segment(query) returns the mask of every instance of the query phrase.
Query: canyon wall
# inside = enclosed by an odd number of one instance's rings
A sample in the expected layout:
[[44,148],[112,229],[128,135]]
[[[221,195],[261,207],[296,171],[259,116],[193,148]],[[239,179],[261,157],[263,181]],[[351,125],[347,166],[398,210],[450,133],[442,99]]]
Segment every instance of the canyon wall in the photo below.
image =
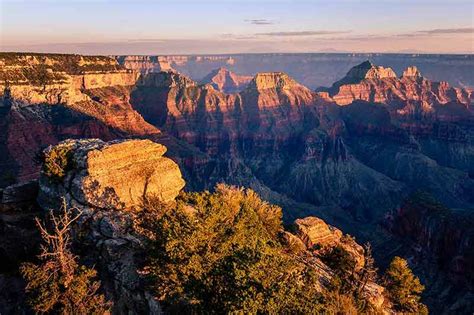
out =
[[46,146],[67,138],[98,137],[107,140],[123,137],[130,134],[137,136],[156,134],[160,131],[145,121],[131,106],[129,102],[131,88],[136,84],[140,74],[124,68],[113,59],[105,57],[70,55],[57,55],[0,53],[0,114],[2,118],[2,126],[3,140],[0,145],[3,153],[0,163],[8,178],[1,178],[0,182],[8,183],[14,177],[21,181],[37,178],[39,167],[34,161],[37,154]]
[[[369,59],[377,64],[392,68],[397,73],[401,73],[409,66],[416,65],[424,75],[435,81],[447,81],[451,85],[457,87],[467,87],[474,88],[474,78],[472,74],[474,70],[473,55],[386,54],[372,53],[319,53],[297,54],[252,54],[172,56],[166,55],[149,57],[161,60],[152,64],[162,69],[159,65],[164,61],[177,71],[188,76],[194,80],[199,81],[212,71],[221,67],[226,68],[239,75],[252,76],[259,72],[270,72],[283,71],[309,88],[314,89],[324,86],[328,87],[343,76],[353,67]],[[126,67],[135,68],[141,67],[140,62]],[[120,56],[118,60],[122,64],[121,60],[134,57]]]

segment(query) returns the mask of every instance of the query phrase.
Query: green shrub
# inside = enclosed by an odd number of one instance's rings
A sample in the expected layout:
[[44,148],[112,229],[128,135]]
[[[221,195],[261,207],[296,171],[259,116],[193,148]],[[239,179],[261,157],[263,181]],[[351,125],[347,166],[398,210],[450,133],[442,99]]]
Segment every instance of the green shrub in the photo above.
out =
[[385,273],[385,283],[390,295],[390,297],[396,309],[402,312],[421,314],[427,314],[428,312],[427,308],[424,304],[420,303],[420,294],[424,291],[424,287],[420,282],[420,281],[411,271],[406,260],[397,256],[392,261]]
[[53,180],[58,181],[62,181],[68,170],[72,169],[72,152],[70,147],[64,145],[52,147],[44,156],[43,167],[43,173],[48,177]]
[[164,209],[162,205],[153,206],[147,205],[147,211],[152,211],[143,221],[145,233],[150,240],[145,271],[148,273],[152,288],[160,300],[169,312],[184,313],[276,313],[289,312],[297,314],[305,314],[313,312],[321,307],[322,296],[317,289],[319,283],[317,275],[310,267],[297,261],[293,256],[286,254],[285,249],[279,241],[278,234],[282,231],[281,218],[281,209],[262,201],[254,191],[219,185],[214,193],[190,193],[181,195],[176,204]]

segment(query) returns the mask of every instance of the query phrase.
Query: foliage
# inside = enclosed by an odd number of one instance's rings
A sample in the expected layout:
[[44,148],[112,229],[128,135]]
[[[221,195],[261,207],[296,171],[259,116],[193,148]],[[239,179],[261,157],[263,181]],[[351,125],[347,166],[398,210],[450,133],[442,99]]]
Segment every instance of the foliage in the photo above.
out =
[[52,229],[51,233],[37,218],[37,224],[40,230],[44,242],[39,256],[40,264],[24,263],[21,267],[21,272],[27,283],[26,289],[29,299],[29,303],[34,311],[38,313],[69,314],[103,314],[109,310],[110,306],[105,300],[103,295],[97,294],[101,283],[93,280],[96,276],[96,270],[77,264],[77,258],[70,250],[70,227],[79,217],[81,213],[71,218],[65,206],[63,206],[63,213],[57,217],[51,213]]
[[385,273],[385,282],[391,298],[395,306],[399,311],[420,314],[427,314],[428,312],[426,306],[420,302],[420,295],[423,291],[424,287],[416,276],[414,276],[405,259],[395,256]]
[[54,180],[58,181],[62,181],[68,170],[72,167],[71,162],[71,158],[72,154],[70,148],[64,145],[52,147],[44,156],[43,169],[44,174],[48,177]]
[[[154,291],[170,312],[226,313],[233,312],[256,313],[280,313],[284,311],[300,314],[312,313],[321,307],[321,295],[318,291],[317,274],[308,266],[299,262],[293,257],[285,253],[283,246],[278,240],[278,234],[282,231],[281,218],[281,209],[262,201],[255,192],[219,185],[214,193],[190,193],[182,195],[175,205],[167,207],[158,206],[156,215],[152,214],[143,221],[150,240],[150,256],[145,269],[149,274]],[[146,211],[154,211],[149,203]]]
[[355,277],[357,276],[355,268],[356,267],[356,263],[353,257],[341,246],[337,245],[324,252],[320,256],[321,260],[332,269],[334,270],[335,274],[332,283],[333,289],[345,294],[352,292],[356,285],[357,278]]
[[403,207],[409,208],[414,210],[412,211],[421,210],[428,210],[430,215],[432,213],[435,214],[442,214],[450,211],[449,209],[439,202],[435,197],[430,194],[426,192],[421,190],[417,190],[408,197],[404,202]]

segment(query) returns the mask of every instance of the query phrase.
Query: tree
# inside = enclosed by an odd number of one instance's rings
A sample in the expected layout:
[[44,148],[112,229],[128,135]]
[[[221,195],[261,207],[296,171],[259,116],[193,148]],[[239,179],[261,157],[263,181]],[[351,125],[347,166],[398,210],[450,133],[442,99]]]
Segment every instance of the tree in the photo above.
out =
[[360,295],[369,281],[376,282],[377,278],[377,270],[378,270],[375,266],[375,262],[372,254],[372,250],[371,246],[368,241],[364,246],[364,266],[359,273],[359,287],[358,292]]
[[427,307],[420,302],[420,294],[424,291],[424,287],[420,282],[420,281],[411,271],[406,260],[397,256],[396,255],[385,272],[385,283],[390,295],[392,301],[396,309],[403,312],[408,312],[420,314],[427,314],[428,312]]
[[335,291],[336,290],[343,294],[348,293],[355,291],[355,284],[357,280],[357,275],[355,271],[356,263],[353,257],[340,245],[335,245],[337,246],[331,248],[320,255],[321,260],[327,265],[334,271],[334,276],[332,280],[332,285]]
[[183,193],[171,208],[145,203],[145,211],[156,210],[156,215],[146,215],[143,224],[143,233],[149,240],[149,256],[144,270],[148,274],[153,290],[168,312],[185,313],[275,313],[290,312],[296,314],[307,314],[316,311],[321,305],[321,295],[318,290],[319,278],[316,272],[287,253],[278,236],[283,230],[281,222],[281,209],[260,199],[254,191],[219,185],[214,193]]
[[70,234],[71,225],[81,216],[80,212],[70,218],[70,214],[74,209],[68,209],[63,201],[62,213],[56,217],[51,211],[50,216],[52,227],[51,232],[37,217],[36,221],[44,243],[41,247],[41,253],[38,257],[40,263],[23,263],[20,270],[27,283],[26,289],[31,307],[36,313],[71,314],[104,314],[109,310],[110,304],[106,302],[104,296],[98,293],[100,282],[93,280],[97,274],[94,269],[81,266],[77,263],[77,258],[70,250]]

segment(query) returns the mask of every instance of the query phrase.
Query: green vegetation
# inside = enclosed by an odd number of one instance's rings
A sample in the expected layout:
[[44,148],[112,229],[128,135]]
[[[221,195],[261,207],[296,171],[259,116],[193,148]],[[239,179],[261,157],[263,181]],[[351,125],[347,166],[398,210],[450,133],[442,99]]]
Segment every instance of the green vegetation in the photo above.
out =
[[218,185],[216,193],[192,193],[183,195],[174,207],[167,207],[151,203],[147,205],[149,215],[144,221],[145,229],[152,241],[150,247],[150,256],[145,269],[149,273],[153,288],[161,301],[173,312],[210,312],[280,313],[284,310],[291,310],[296,313],[308,313],[320,304],[321,297],[316,288],[316,275],[311,269],[297,262],[284,252],[284,248],[277,239],[281,228],[281,209],[263,202],[253,191],[237,189]]
[[427,215],[437,215],[443,217],[450,213],[450,209],[446,207],[441,203],[433,196],[429,193],[424,191],[418,190],[411,194],[405,201],[402,207],[412,209],[411,211],[418,213],[423,213],[428,210]]
[[24,263],[21,267],[21,272],[27,283],[26,290],[29,300],[29,304],[36,313],[67,314],[103,314],[110,309],[110,304],[106,302],[104,296],[98,293],[100,282],[94,281],[96,270],[77,264],[77,258],[70,250],[70,226],[79,218],[79,214],[73,218],[69,217],[69,211],[64,206],[62,215],[55,216],[51,213],[52,230],[48,231],[44,225],[37,219],[37,223],[44,241],[38,264],[30,263]]
[[[174,204],[164,205],[152,199],[145,202],[139,226],[140,232],[150,240],[147,250],[148,255],[144,270],[148,276],[151,288],[169,313],[284,313],[305,314],[326,312],[334,314],[338,312],[350,313],[354,310],[367,310],[370,305],[359,296],[351,293],[358,291],[356,286],[343,290],[321,287],[321,269],[306,256],[296,255],[282,240],[281,208],[262,201],[255,192],[218,184],[215,193],[183,193]],[[339,258],[330,265],[340,277],[350,277],[353,272],[354,263],[348,263],[347,252],[336,249],[332,256]]]
[[392,301],[397,310],[405,313],[424,314],[428,313],[427,307],[424,304],[420,303],[420,294],[424,291],[424,287],[416,276],[414,276],[406,260],[397,256],[392,261],[385,273],[385,282]]
[[43,173],[48,177],[53,180],[58,181],[62,181],[68,170],[72,167],[71,154],[71,149],[65,145],[51,147],[53,148],[43,155]]
[[335,270],[335,274],[332,280],[332,284],[333,289],[343,293],[350,293],[355,286],[356,280],[356,274],[355,270],[356,264],[355,260],[352,257],[345,249],[338,245],[325,252],[320,256],[322,261],[326,264],[332,269]]

